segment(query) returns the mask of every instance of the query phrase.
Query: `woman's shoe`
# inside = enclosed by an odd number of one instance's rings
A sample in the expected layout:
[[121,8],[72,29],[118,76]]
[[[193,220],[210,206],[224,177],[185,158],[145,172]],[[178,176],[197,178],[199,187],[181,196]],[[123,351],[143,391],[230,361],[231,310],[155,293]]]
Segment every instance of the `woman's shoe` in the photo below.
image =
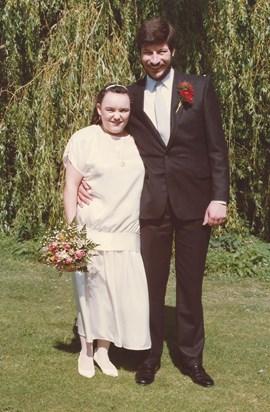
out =
[[78,360],[78,370],[79,374],[83,376],[88,378],[92,378],[95,374],[94,362],[92,357],[88,357],[80,353]]
[[116,368],[110,361],[108,357],[106,358],[108,359],[102,359],[98,357],[97,350],[94,354],[94,360],[95,362],[99,367],[103,373],[104,374],[109,376],[116,377],[118,376],[118,372]]

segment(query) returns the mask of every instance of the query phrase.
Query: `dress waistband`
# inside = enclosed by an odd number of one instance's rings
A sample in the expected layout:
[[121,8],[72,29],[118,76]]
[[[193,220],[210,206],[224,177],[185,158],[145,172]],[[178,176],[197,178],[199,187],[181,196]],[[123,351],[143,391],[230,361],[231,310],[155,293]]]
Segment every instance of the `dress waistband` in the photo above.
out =
[[136,251],[140,251],[140,235],[136,233],[124,232],[104,232],[98,231],[88,227],[87,230],[87,237],[92,241],[98,245],[94,250],[109,251],[116,251],[125,250]]

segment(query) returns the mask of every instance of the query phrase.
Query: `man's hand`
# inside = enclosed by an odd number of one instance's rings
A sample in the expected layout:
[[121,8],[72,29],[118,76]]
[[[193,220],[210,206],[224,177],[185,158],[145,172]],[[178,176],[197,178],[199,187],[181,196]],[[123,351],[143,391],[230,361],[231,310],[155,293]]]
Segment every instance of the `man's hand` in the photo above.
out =
[[79,186],[77,196],[77,201],[78,205],[82,208],[84,205],[85,204],[89,205],[91,200],[93,199],[91,195],[88,191],[90,190],[90,186],[82,179],[82,180]]
[[207,225],[212,226],[217,226],[224,223],[226,219],[227,213],[227,206],[223,204],[212,202],[211,202],[208,207],[205,213],[203,225],[209,224]]

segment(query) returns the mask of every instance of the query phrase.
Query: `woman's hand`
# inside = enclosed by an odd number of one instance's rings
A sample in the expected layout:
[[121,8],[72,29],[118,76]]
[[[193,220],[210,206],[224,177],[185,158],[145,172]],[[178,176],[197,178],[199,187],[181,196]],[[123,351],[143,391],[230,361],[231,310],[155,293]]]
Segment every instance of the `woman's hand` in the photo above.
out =
[[89,205],[91,200],[93,199],[93,198],[89,192],[90,188],[91,189],[87,182],[83,179],[82,179],[78,189],[77,197],[77,201],[78,205],[82,208],[84,205],[85,204]]

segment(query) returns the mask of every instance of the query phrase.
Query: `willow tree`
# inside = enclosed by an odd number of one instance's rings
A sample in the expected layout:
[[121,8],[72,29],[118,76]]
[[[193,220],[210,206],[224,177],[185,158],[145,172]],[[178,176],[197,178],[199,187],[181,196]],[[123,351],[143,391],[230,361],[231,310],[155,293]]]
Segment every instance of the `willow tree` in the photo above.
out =
[[[5,178],[1,186],[1,224],[5,227],[12,226],[16,233],[24,237],[31,236],[45,223],[54,224],[61,214],[62,208],[61,194],[63,177],[62,152],[67,140],[76,129],[88,125],[90,121],[96,93],[105,83],[114,81],[128,83],[134,80],[130,67],[127,50],[125,46],[128,30],[120,31],[109,1],[84,1],[56,2],[58,7],[51,16],[50,25],[43,28],[49,2],[30,1],[22,3],[17,1],[8,2],[2,19],[3,31],[7,32],[6,38],[7,60],[6,81],[8,85],[5,93],[6,105],[1,126],[1,150],[0,157],[1,173]],[[131,20],[131,10],[126,6],[126,21]],[[22,78],[19,68],[24,68],[25,72]],[[40,4],[44,7],[41,13]],[[47,31],[45,38],[43,31]]]
[[0,0],[0,56],[3,63],[0,67],[1,94],[0,107],[1,120],[0,167],[2,180],[0,192],[0,225],[2,229],[13,230],[23,237],[31,236],[44,224],[54,224],[61,214],[62,208],[61,196],[63,179],[62,152],[67,140],[73,131],[88,124],[90,120],[96,92],[107,82],[118,81],[127,84],[142,74],[134,41],[137,28],[144,18],[159,14],[170,20],[176,29],[177,43],[177,53],[174,64],[186,71],[201,74],[210,74],[213,78],[221,103],[224,126],[229,147],[232,179],[232,195],[229,228],[239,230],[239,216],[248,221],[255,232],[270,239],[270,151],[268,106],[270,94],[269,75],[269,26],[270,4],[268,0],[151,0],[106,0],[102,1],[94,0]]
[[240,215],[251,223],[252,229],[270,240],[270,120],[269,113],[270,91],[269,75],[270,71],[269,46],[270,42],[270,3],[266,0],[252,0],[248,1],[238,0],[216,1],[210,0],[208,4],[208,16],[206,24],[207,32],[208,55],[210,60],[210,67],[218,89],[223,109],[224,127],[229,146],[232,182],[232,198],[236,203]]

